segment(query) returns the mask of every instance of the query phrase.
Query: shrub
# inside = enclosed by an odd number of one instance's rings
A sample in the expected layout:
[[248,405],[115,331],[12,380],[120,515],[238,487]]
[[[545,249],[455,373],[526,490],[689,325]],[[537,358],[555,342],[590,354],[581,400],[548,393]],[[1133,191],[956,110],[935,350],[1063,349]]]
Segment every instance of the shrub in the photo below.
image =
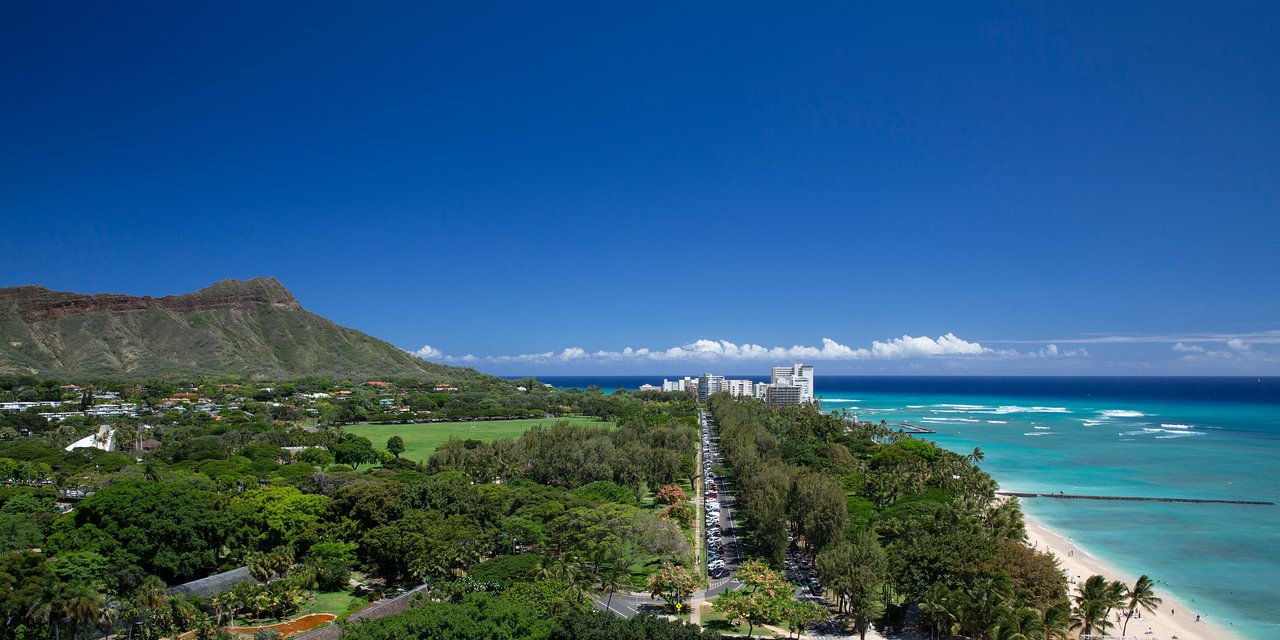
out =
[[656,494],[656,500],[661,503],[671,505],[688,501],[688,495],[679,487],[673,484],[668,484],[661,487]]

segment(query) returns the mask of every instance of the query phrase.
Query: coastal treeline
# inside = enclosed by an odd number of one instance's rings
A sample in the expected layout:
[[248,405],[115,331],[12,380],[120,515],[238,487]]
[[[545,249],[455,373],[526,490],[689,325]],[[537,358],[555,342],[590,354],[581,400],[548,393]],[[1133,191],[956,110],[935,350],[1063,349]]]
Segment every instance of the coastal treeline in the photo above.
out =
[[812,560],[824,586],[854,629],[862,633],[873,623],[888,629],[901,628],[907,609],[916,605],[937,632],[968,637],[1000,637],[1061,635],[1071,627],[1066,580],[1053,556],[1027,547],[1018,501],[997,499],[995,482],[976,466],[982,454],[960,455],[876,425],[849,420],[845,415],[821,413],[813,406],[778,408],[721,394],[710,399],[709,406],[718,424],[722,447],[751,536],[752,551],[778,570],[791,547]]

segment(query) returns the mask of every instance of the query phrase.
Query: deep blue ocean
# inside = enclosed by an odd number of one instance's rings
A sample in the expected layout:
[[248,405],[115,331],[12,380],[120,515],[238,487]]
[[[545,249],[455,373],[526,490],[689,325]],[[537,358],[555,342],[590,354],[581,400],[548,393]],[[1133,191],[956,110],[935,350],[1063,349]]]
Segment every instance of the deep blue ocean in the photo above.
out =
[[[1016,491],[1216,499],[1241,499],[1280,502],[1280,378],[1120,378],[878,377],[817,375],[816,391],[824,410],[847,409],[864,420],[921,425],[938,433],[924,436],[951,450],[967,453],[979,445],[987,456],[981,466],[995,477],[1003,489]],[[1024,511],[1127,575],[1147,574],[1158,581],[1158,590],[1174,594],[1200,614],[1256,640],[1280,639],[1280,506],[1023,499]],[[559,388],[596,386],[609,390],[661,383],[662,376],[540,377]]]

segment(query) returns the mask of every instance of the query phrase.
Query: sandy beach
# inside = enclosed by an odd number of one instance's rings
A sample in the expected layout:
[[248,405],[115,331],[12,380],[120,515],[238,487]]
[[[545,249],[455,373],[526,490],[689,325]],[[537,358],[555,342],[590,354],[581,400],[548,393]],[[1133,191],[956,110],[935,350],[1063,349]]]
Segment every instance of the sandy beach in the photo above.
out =
[[[1229,629],[1214,624],[1207,620],[1196,621],[1197,611],[1168,594],[1157,589],[1156,595],[1162,599],[1162,603],[1154,614],[1142,610],[1140,619],[1135,617],[1128,625],[1125,637],[1156,640],[1234,640],[1241,637]],[[1068,586],[1073,596],[1079,584],[1092,575],[1102,575],[1109,580],[1119,580],[1131,586],[1138,576],[1122,574],[1110,566],[1105,564],[1071,541],[1063,537],[1034,519],[1024,514],[1029,543],[1041,550],[1048,549],[1057,556],[1061,566],[1074,582]],[[1121,625],[1117,624],[1111,632],[1115,636],[1119,635]]]

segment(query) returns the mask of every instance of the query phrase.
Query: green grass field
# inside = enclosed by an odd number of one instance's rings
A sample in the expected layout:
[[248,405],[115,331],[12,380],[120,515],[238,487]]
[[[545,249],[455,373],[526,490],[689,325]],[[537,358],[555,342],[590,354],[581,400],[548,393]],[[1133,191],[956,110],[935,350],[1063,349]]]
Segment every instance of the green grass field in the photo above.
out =
[[329,613],[340,616],[345,613],[352,603],[358,601],[364,601],[347,591],[329,592],[315,594],[314,600],[303,607],[296,615],[300,616],[315,613]]
[[565,417],[546,419],[530,419],[412,424],[371,424],[349,425],[344,428],[347,432],[370,439],[376,449],[385,448],[387,440],[396,434],[403,438],[406,449],[402,457],[412,460],[426,460],[436,448],[452,437],[481,440],[492,440],[505,437],[517,437],[534,426],[541,425],[547,427],[561,421],[577,424],[593,424],[613,427],[613,423],[587,417]]
[[[735,625],[726,620],[713,606],[703,605],[700,612],[701,626],[705,629],[725,634],[746,636],[749,628],[746,624]],[[752,631],[753,637],[778,637],[773,632],[760,626],[756,626]]]

